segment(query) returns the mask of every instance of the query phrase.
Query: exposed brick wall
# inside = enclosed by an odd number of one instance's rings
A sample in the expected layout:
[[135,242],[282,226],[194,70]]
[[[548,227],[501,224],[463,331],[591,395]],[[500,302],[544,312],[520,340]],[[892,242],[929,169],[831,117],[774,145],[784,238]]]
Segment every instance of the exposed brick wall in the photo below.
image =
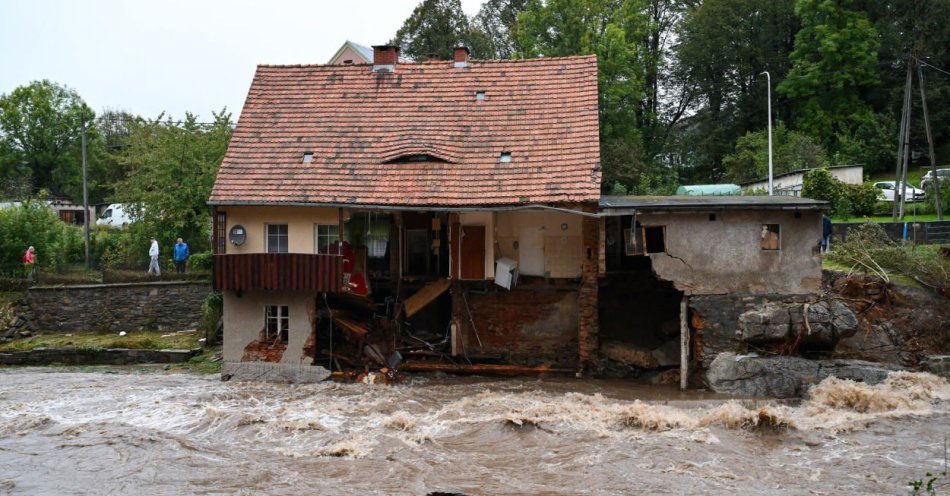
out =
[[579,314],[578,319],[578,350],[579,364],[582,369],[589,369],[594,367],[597,359],[599,319],[598,314],[598,281],[604,244],[603,229],[601,229],[601,219],[584,217],[582,229],[584,256],[582,267],[582,274],[578,297]]
[[[498,356],[511,362],[531,365],[550,364],[565,367],[573,367],[577,365],[578,290],[576,281],[559,280],[549,285],[542,282],[520,285],[509,291],[499,287],[478,282],[454,281],[452,288],[453,319],[460,327],[465,349],[468,354]],[[466,299],[477,329],[477,338],[473,330],[465,304]]]
[[32,288],[26,296],[33,324],[36,329],[43,332],[122,331],[165,329],[194,329],[200,320],[202,304],[211,290],[210,283],[202,282],[158,282],[142,283],[104,284],[60,287]]

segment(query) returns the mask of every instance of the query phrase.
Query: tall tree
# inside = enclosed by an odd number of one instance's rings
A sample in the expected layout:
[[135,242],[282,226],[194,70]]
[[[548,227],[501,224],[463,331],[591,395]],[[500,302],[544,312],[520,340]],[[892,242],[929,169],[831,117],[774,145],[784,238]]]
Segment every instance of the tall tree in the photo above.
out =
[[31,176],[33,188],[48,190],[54,194],[68,197],[74,200],[81,197],[81,158],[79,150],[82,116],[90,124],[95,115],[75,91],[47,80],[42,80],[18,87],[8,94],[0,96],[0,175],[7,177]]
[[795,13],[802,21],[802,28],[795,37],[795,47],[790,57],[793,65],[788,75],[777,88],[780,92],[795,100],[796,115],[795,126],[822,143],[828,149],[836,152],[839,148],[839,136],[849,136],[857,123],[867,122],[875,118],[870,107],[862,96],[864,91],[877,83],[877,70],[879,42],[877,31],[864,12],[854,10],[854,0],[796,0]]
[[116,152],[116,159],[129,173],[120,183],[115,196],[119,202],[143,205],[143,220],[129,228],[140,235],[143,244],[150,234],[165,243],[171,243],[177,237],[188,238],[196,251],[207,249],[210,238],[210,208],[206,203],[231,136],[231,114],[224,110],[214,114],[213,124],[199,124],[193,114],[188,114],[182,123],[160,118],[154,121],[138,120],[128,123],[129,135],[126,145]]
[[486,0],[482,5],[478,13],[472,20],[472,29],[476,31],[478,35],[484,36],[487,47],[484,57],[498,59],[507,59],[512,57],[520,50],[516,36],[519,15],[524,11],[528,4],[528,0]]
[[391,43],[400,46],[403,53],[417,60],[422,61],[433,57],[450,61],[453,57],[453,48],[459,46],[468,46],[474,58],[484,58],[489,49],[487,38],[473,33],[468,20],[461,7],[460,0],[423,0],[406,20],[396,34]]
[[640,184],[645,167],[643,159],[639,117],[644,96],[644,56],[641,43],[647,36],[648,20],[641,0],[549,0],[543,3],[539,0],[531,0],[526,10],[520,17],[518,40],[522,48],[521,56],[527,57],[596,54],[598,59],[600,120],[603,172],[603,183],[606,188],[616,182],[628,185]]
[[[688,167],[684,172],[687,179],[694,182],[719,181],[724,173],[722,162],[725,156],[731,153],[739,137],[765,127],[767,99],[766,77],[761,72],[769,70],[773,81],[780,81],[789,70],[788,56],[793,47],[793,40],[799,24],[793,9],[794,0],[707,0],[689,9],[679,27],[675,72],[695,96],[690,116],[678,127],[679,154]],[[780,102],[774,102],[776,119],[787,119],[791,115]]]

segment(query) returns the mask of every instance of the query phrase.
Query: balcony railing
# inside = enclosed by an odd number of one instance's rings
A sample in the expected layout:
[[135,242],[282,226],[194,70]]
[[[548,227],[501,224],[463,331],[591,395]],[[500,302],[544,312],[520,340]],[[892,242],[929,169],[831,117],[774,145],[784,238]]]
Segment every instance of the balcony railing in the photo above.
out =
[[255,253],[251,254],[232,254],[214,255],[214,289],[235,291],[254,290],[306,290],[320,292],[340,292],[343,281],[342,257],[337,255],[326,255],[287,253]]

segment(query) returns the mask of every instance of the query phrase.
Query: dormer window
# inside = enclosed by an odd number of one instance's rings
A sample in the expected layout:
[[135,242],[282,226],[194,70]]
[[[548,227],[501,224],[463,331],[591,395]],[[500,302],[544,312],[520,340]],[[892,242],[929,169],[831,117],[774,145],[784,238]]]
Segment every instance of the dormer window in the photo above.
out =
[[446,160],[436,156],[428,154],[411,154],[407,155],[403,155],[387,161],[386,163],[407,163],[430,162],[446,162]]
[[476,91],[475,95],[476,101],[484,101],[486,97],[486,92],[483,90],[479,90],[481,91]]
[[502,163],[508,163],[512,161],[512,156],[511,152],[502,152],[500,155],[499,162]]
[[312,163],[313,161],[314,156],[313,152],[306,152],[303,154],[303,158],[302,162],[306,164]]

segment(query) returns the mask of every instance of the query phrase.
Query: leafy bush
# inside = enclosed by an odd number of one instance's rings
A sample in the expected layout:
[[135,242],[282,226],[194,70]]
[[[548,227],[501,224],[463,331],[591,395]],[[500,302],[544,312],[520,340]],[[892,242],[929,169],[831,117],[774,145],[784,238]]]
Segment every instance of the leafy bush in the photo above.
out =
[[877,206],[879,191],[871,183],[858,184],[842,184],[843,192],[845,197],[850,205],[850,212],[855,215],[862,216],[869,216],[874,215]]
[[203,251],[205,252],[195,253],[189,256],[187,263],[190,269],[202,271],[211,271],[213,267],[213,255],[211,251]]
[[[950,181],[942,180],[940,183],[940,196],[942,213],[946,215],[950,214]],[[929,213],[936,213],[936,191],[937,181],[931,181],[927,184],[926,195],[926,203],[925,210]]]
[[211,291],[208,295],[202,305],[202,313],[200,325],[201,330],[206,339],[206,345],[212,344],[216,341],[217,335],[216,336],[217,325],[223,315],[223,297],[221,292],[215,291]]
[[17,276],[22,273],[22,257],[28,246],[34,246],[36,251],[36,263],[39,268],[52,271],[71,263],[81,262],[83,258],[83,242],[80,229],[61,222],[56,212],[40,202],[29,201],[20,205],[0,209],[0,270],[5,274]]

